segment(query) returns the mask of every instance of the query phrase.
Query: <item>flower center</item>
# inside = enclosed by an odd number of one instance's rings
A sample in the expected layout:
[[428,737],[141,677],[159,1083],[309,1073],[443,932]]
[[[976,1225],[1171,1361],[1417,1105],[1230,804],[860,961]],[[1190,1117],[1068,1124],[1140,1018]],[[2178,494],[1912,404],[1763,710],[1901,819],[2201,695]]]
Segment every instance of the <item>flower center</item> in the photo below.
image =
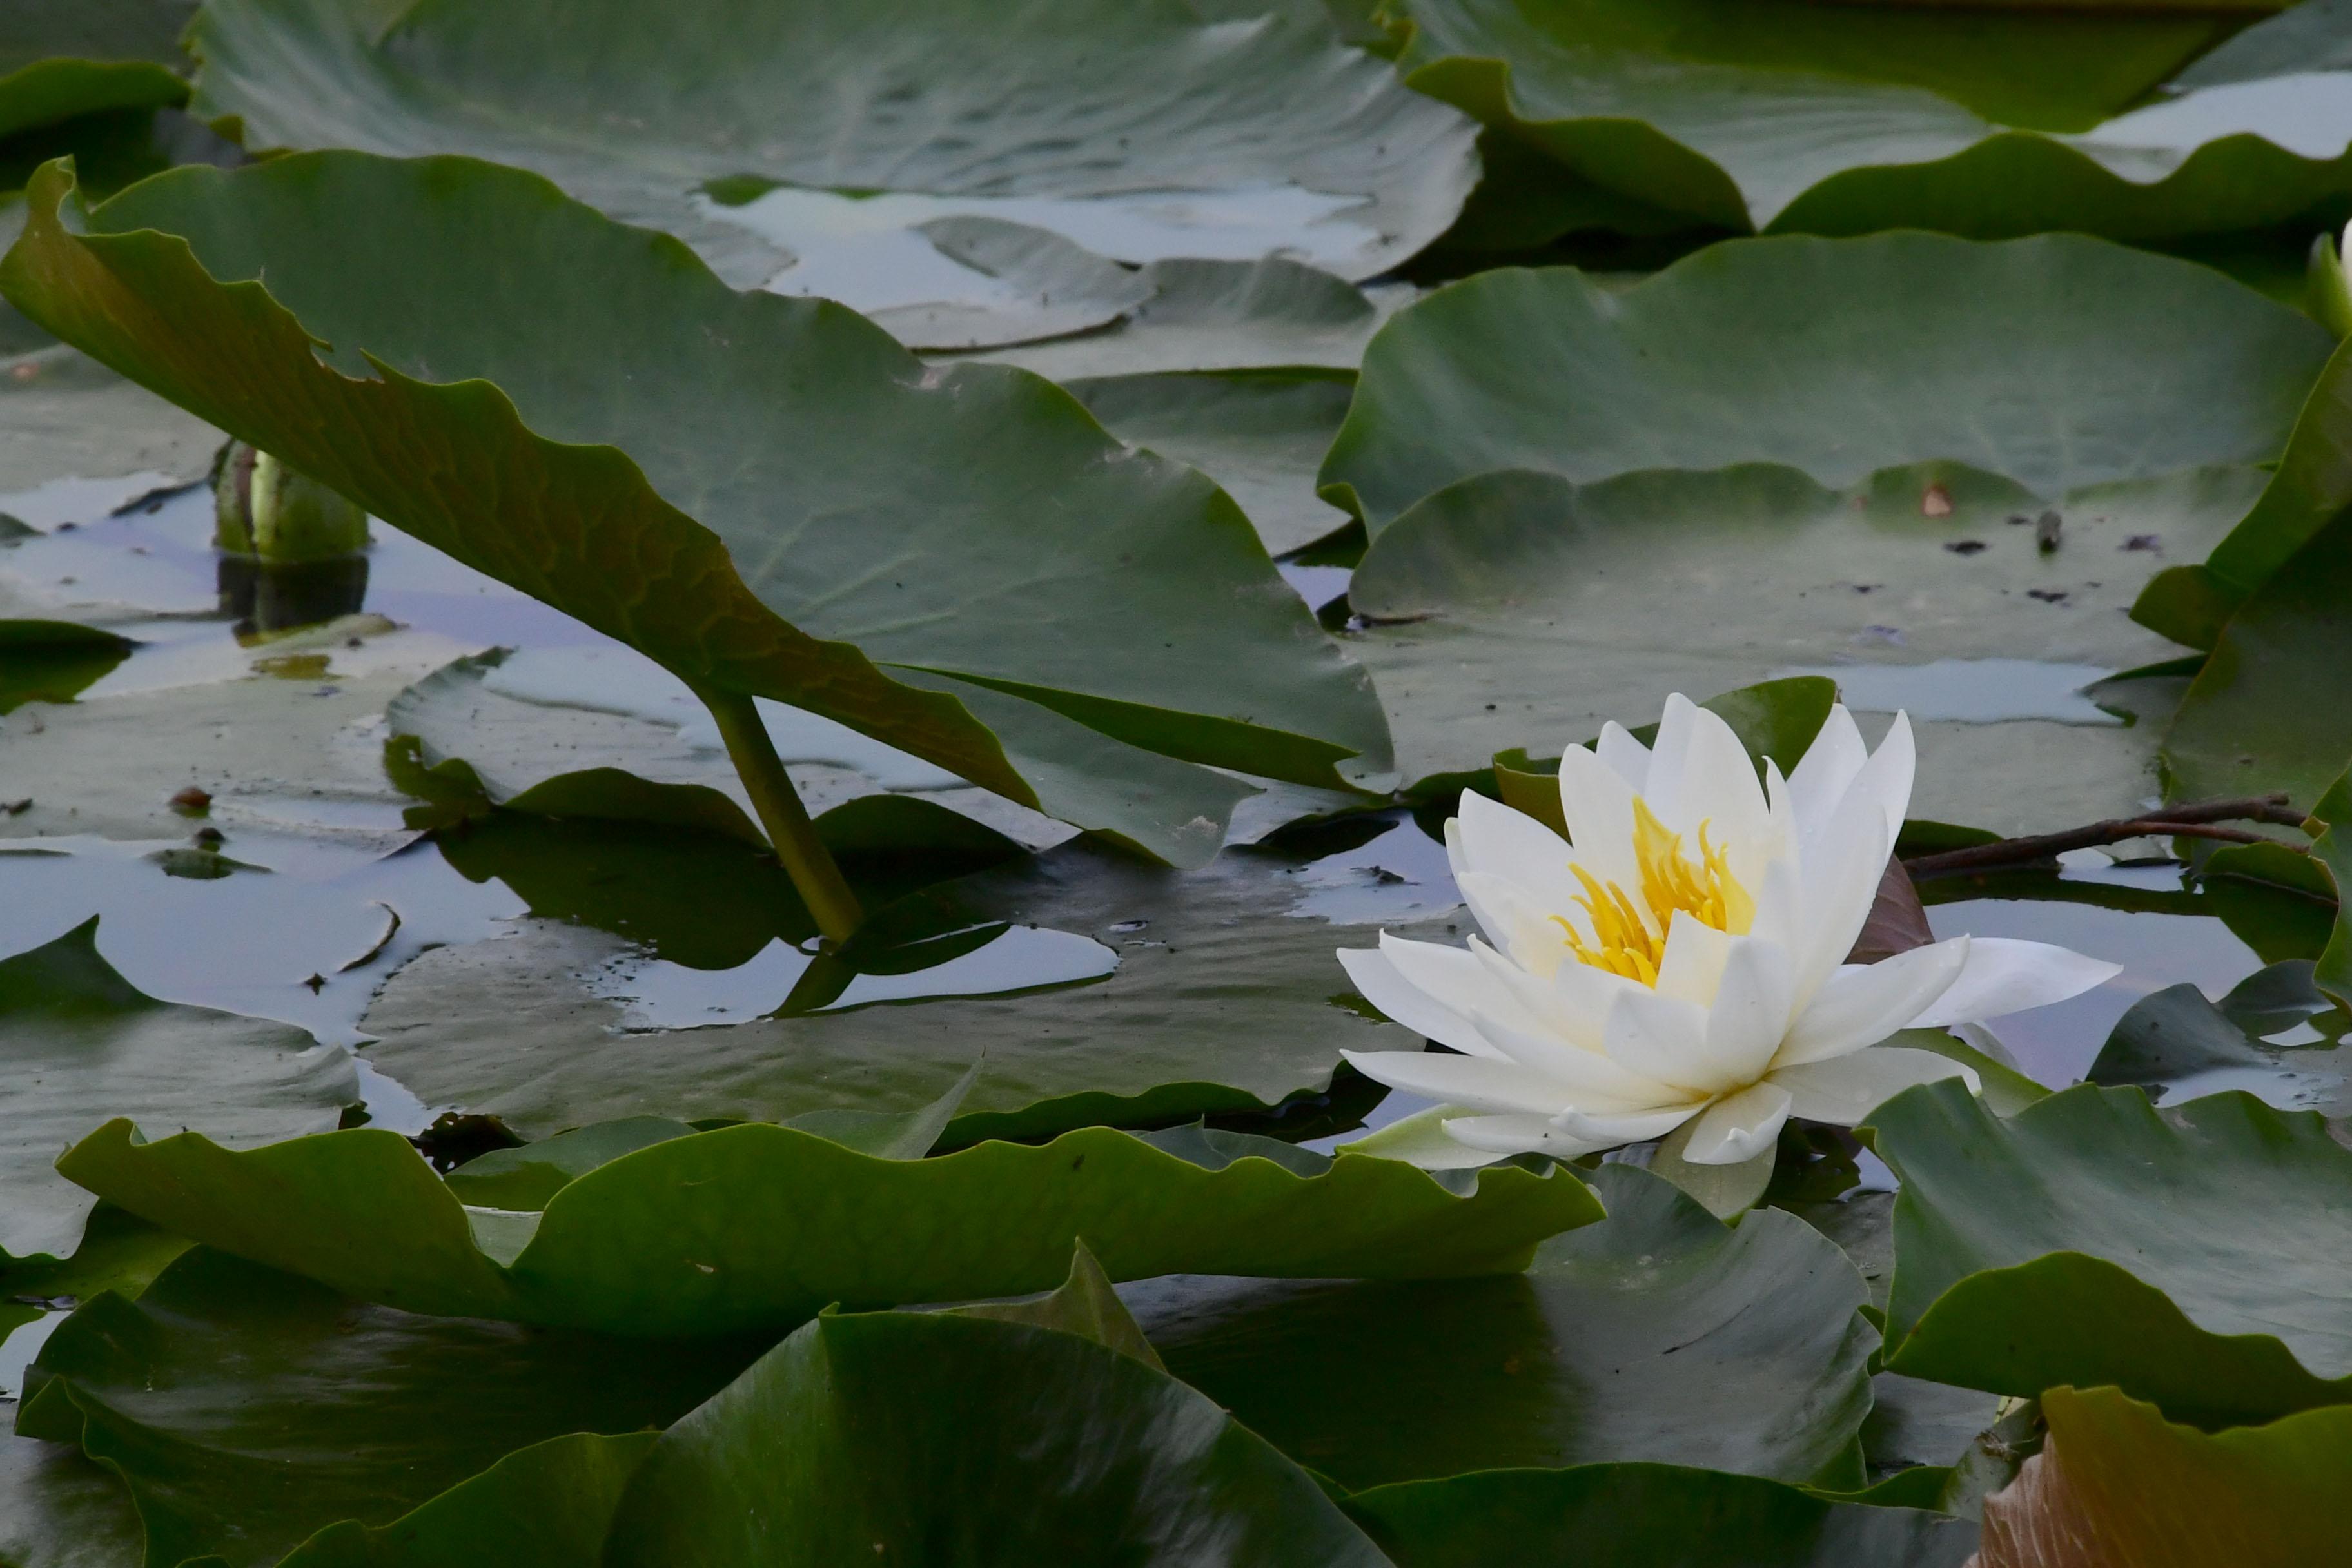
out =
[[1697,830],[1699,858],[1694,863],[1683,851],[1681,836],[1667,830],[1641,798],[1634,798],[1633,848],[1639,873],[1639,900],[1614,882],[1599,879],[1580,864],[1570,868],[1587,892],[1576,900],[1591,917],[1596,941],[1589,944],[1564,915],[1550,918],[1561,927],[1571,952],[1580,962],[1654,987],[1673,920],[1683,914],[1727,934],[1745,934],[1752,922],[1755,901],[1728,869],[1726,847],[1708,844],[1706,821]]

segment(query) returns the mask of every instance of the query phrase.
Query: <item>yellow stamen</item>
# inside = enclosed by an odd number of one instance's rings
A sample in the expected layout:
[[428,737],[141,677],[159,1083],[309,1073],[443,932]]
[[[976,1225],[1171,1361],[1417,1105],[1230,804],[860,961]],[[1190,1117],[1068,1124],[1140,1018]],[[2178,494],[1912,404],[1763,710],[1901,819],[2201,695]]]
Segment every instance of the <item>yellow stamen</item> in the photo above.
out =
[[1673,920],[1685,915],[1727,934],[1744,934],[1752,923],[1755,901],[1728,868],[1727,848],[1709,844],[1706,821],[1698,827],[1698,861],[1695,864],[1683,854],[1680,836],[1665,829],[1642,798],[1634,798],[1633,849],[1639,874],[1639,900],[1615,883],[1600,880],[1580,865],[1570,867],[1586,891],[1575,900],[1589,915],[1595,938],[1590,945],[1564,915],[1550,918],[1562,928],[1568,946],[1579,962],[1654,987]]

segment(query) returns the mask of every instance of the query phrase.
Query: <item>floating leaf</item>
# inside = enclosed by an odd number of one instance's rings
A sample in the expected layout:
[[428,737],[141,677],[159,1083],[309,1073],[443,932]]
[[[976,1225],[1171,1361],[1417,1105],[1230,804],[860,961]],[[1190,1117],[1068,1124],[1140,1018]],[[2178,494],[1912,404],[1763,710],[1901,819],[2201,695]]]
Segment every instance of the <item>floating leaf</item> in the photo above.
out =
[[1399,1163],[1344,1154],[1328,1163],[1264,1140],[1269,1154],[1311,1162],[1314,1174],[1251,1157],[1210,1171],[1123,1131],[1081,1129],[1043,1146],[990,1143],[923,1162],[875,1158],[802,1131],[753,1123],[660,1142],[597,1166],[549,1198],[542,1215],[467,1209],[397,1135],[362,1128],[234,1154],[193,1133],[142,1145],[121,1121],[84,1140],[62,1163],[68,1174],[123,1207],[215,1247],[406,1310],[564,1324],[625,1333],[704,1333],[791,1325],[832,1301],[864,1304],[965,1300],[1045,1289],[1061,1280],[1074,1240],[1082,1235],[1117,1279],[1177,1271],[1416,1278],[1513,1269],[1541,1237],[1598,1217],[1599,1205],[1573,1177],[1508,1167],[1449,1185]]
[[681,234],[737,285],[757,284],[799,256],[771,287],[825,293],[843,281],[867,290],[859,308],[933,300],[918,276],[892,300],[872,276],[925,259],[913,225],[973,214],[1044,227],[1121,261],[1290,253],[1358,279],[1381,273],[1416,252],[1450,223],[1475,174],[1470,122],[1400,86],[1381,62],[1334,44],[1320,16],[1204,24],[1192,5],[905,4],[845,12],[820,4],[704,0],[652,15],[625,1],[406,12],[388,28],[367,0],[226,0],[207,6],[189,39],[201,63],[193,111],[238,117],[249,150],[345,147],[389,153],[465,153],[537,171],[618,218]]
[[[880,996],[930,997],[916,1005],[856,1006],[648,1036],[629,1033],[628,979],[591,985],[596,970],[637,957],[615,941],[555,925],[534,925],[515,937],[428,952],[393,978],[365,1018],[370,1062],[426,1100],[498,1116],[527,1137],[651,1111],[683,1119],[780,1120],[829,1105],[901,1112],[937,1099],[985,1048],[988,1063],[948,1142],[1038,1137],[1096,1121],[1153,1126],[1214,1112],[1256,1111],[1328,1089],[1342,1049],[1412,1049],[1410,1032],[1334,1004],[1348,984],[1332,955],[1347,933],[1299,911],[1307,859],[1272,850],[1232,849],[1198,872],[1172,872],[1079,841],[929,890],[872,917],[874,942],[920,969],[924,939],[1014,931],[1003,955],[975,954],[977,985],[915,973]],[[725,933],[735,952],[714,952],[709,932],[685,925],[676,947],[681,960],[749,957],[768,937],[749,922]],[[1028,970],[1022,944],[1044,931],[1117,968]],[[1086,978],[1092,983],[1016,996],[954,995],[953,990],[1009,991],[1025,977],[1034,984]],[[667,928],[647,928],[644,903],[610,924],[669,946]],[[781,1008],[808,961],[790,960],[762,1005]],[[1400,931],[1436,938],[1444,923],[1414,920]],[[615,870],[617,857],[581,849],[583,860]]]
[[[2217,1005],[2191,983],[2172,985],[2137,1001],[2117,1024],[2086,1076],[2089,1081],[2106,1086],[2135,1085],[2164,1099],[2183,1100],[2225,1089],[2242,1089],[2272,1102],[2340,1115],[2352,1110],[2345,1052],[2315,1049],[2322,1038],[2309,1023],[2336,1005],[2315,984],[2310,962],[2292,962],[2268,967],[2238,985]],[[2288,1033],[2299,1025],[2310,1037],[2303,1046],[2281,1047],[2263,1037]]]
[[176,71],[186,65],[176,40],[196,8],[195,0],[71,0],[67,5],[37,2],[15,8],[0,28],[0,138],[82,115],[117,110],[143,110],[176,104],[186,99],[187,84]]
[[1974,1525],[1921,1511],[1832,1501],[1778,1481],[1663,1464],[1590,1464],[1559,1470],[1499,1470],[1378,1488],[1349,1497],[1345,1506],[1400,1568],[1487,1568],[1500,1562],[1537,1568],[1644,1568],[1738,1563],[1744,1568],[1841,1568],[1865,1563],[1879,1568],[1963,1568],[1978,1542]]
[[1137,1360],[1159,1372],[1167,1371],[1160,1358],[1116,1292],[1109,1279],[1081,1239],[1076,1246],[1069,1276],[1063,1285],[1045,1297],[1013,1301],[975,1303],[949,1310],[956,1314],[1057,1330],[1076,1334]]
[[1904,1181],[1895,1213],[1896,1267],[1887,1315],[1888,1366],[1902,1373],[2012,1394],[2110,1383],[2199,1424],[2258,1421],[2296,1409],[2352,1399],[2352,1342],[2341,1312],[2352,1253],[2336,1243],[2352,1222],[2352,1155],[2333,1141],[2316,1115],[2280,1112],[2244,1094],[2220,1094],[2159,1113],[2137,1089],[2074,1088],[2001,1121],[1959,1087],[1911,1089],[1873,1113],[1874,1147]]
[[135,1302],[110,1294],[93,1300],[50,1337],[37,1360],[18,1428],[26,1436],[78,1445],[123,1476],[144,1523],[150,1568],[217,1552],[236,1568],[267,1563],[323,1526],[348,1520],[383,1525],[516,1449],[569,1432],[625,1433],[670,1423],[723,1386],[765,1347],[745,1340],[621,1341],[572,1331],[410,1314],[352,1300],[305,1280],[200,1248],[173,1266]]
[[0,655],[5,665],[0,668],[0,715],[31,701],[63,704],[126,658],[133,645],[114,634],[74,623],[42,620],[0,620]]
[[2352,1408],[2314,1409],[2261,1426],[2210,1434],[2167,1422],[2159,1411],[2110,1388],[2061,1388],[2042,1396],[2049,1438],[2009,1488],[1985,1500],[1982,1568],[2188,1568],[2225,1562],[2249,1568],[2291,1568],[2340,1557],[2352,1543],[2339,1500],[2352,1479]]
[[201,1127],[232,1149],[335,1127],[342,1107],[361,1099],[351,1059],[341,1048],[319,1047],[308,1034],[287,1025],[158,1001],[131,986],[100,954],[94,919],[41,947],[0,961],[0,1053],[11,1088],[10,1107],[0,1139],[0,1252],[17,1255],[70,1253],[81,1236],[92,1200],[49,1172],[60,1151],[110,1115],[128,1110],[159,1129]]
[[1127,1299],[1170,1367],[1302,1464],[1352,1488],[1483,1469],[1651,1459],[1803,1481],[1841,1469],[1869,1405],[1867,1364],[1876,1336],[1854,1310],[1866,1300],[1863,1281],[1834,1245],[1794,1216],[1766,1209],[1729,1229],[1661,1179],[1614,1163],[1594,1176],[1608,1219],[1543,1244],[1526,1275],[1426,1283],[1171,1280],[1129,1288]]
[[1990,237],[2065,229],[2137,238],[2247,230],[2281,223],[2352,188],[2352,159],[2338,131],[2327,79],[2307,77],[2311,23],[2294,24],[2300,46],[2256,67],[2252,31],[2239,79],[2107,120],[2154,89],[2229,26],[2212,16],[2090,14],[2077,7],[1813,6],[1738,0],[1403,0],[1392,9],[1412,24],[1398,66],[1411,84],[1463,108],[1559,162],[1572,185],[1633,199],[1633,230],[1647,232],[1659,207],[1717,228],[1850,233],[1915,226]]
[[[877,329],[834,305],[730,291],[670,241],[614,225],[529,175],[460,160],[408,162],[329,153],[273,160],[233,174],[189,169],[157,176],[94,212],[59,213],[70,184],[60,171],[37,181],[33,218],[0,276],[20,309],[362,503],[374,514],[637,647],[701,689],[789,700],[1024,803],[1044,804],[1174,856],[1203,853],[1202,824],[1089,784],[1065,732],[1076,730],[1192,761],[1336,784],[1331,764],[1352,753],[1381,766],[1385,740],[1368,682],[1321,639],[1228,500],[1197,474],[1150,459],[1109,462],[1119,450],[1063,393],[1019,372],[974,366],[928,374]],[[619,315],[634,324],[624,338],[573,326]],[[420,443],[443,455],[427,469],[414,460]],[[1045,756],[1017,761],[1044,734]],[[302,387],[299,418],[282,400]]]

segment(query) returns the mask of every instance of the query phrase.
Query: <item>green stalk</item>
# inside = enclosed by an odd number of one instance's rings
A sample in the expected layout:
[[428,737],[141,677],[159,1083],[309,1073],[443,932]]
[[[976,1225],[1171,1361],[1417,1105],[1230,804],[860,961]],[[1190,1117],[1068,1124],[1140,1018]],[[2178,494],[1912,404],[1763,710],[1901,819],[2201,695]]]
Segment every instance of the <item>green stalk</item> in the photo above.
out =
[[825,938],[836,944],[846,942],[863,920],[862,909],[830,853],[817,837],[813,823],[769,737],[751,696],[697,687],[697,694],[712,713],[732,763],[782,864]]

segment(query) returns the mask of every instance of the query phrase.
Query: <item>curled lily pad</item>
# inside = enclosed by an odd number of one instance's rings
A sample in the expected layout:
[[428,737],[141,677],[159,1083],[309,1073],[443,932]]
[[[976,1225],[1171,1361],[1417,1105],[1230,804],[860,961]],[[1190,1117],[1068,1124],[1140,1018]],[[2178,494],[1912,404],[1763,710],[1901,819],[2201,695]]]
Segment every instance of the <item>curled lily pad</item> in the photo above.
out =
[[1176,1271],[1408,1278],[1506,1271],[1522,1265],[1538,1239],[1599,1217],[1599,1204],[1565,1173],[1504,1167],[1448,1185],[1394,1162],[1345,1154],[1328,1161],[1264,1140],[1265,1157],[1242,1157],[1212,1170],[1127,1132],[1086,1128],[1042,1146],[989,1143],[930,1160],[901,1161],[859,1153],[808,1131],[754,1122],[659,1142],[597,1166],[548,1198],[543,1213],[468,1209],[400,1137],[362,1128],[234,1153],[192,1133],[141,1144],[120,1121],[79,1143],[60,1168],[121,1206],[217,1247],[404,1310],[658,1335],[774,1328],[803,1321],[829,1302],[879,1304],[1008,1296],[1060,1281],[1075,1238],[1083,1237],[1116,1279]]
[[1804,1480],[1842,1475],[1869,1403],[1868,1363],[1876,1335],[1855,1312],[1866,1299],[1863,1280],[1832,1243],[1790,1215],[1760,1210],[1729,1229],[1664,1182],[1627,1165],[1603,1165],[1594,1179],[1608,1218],[1541,1245],[1527,1273],[1474,1280],[1324,1283],[1169,1279],[1128,1287],[1126,1298],[1169,1366],[1303,1464],[1352,1489],[1476,1470],[1640,1459]]
[[2145,1568],[2182,1568],[2220,1560],[2258,1568],[2287,1568],[2339,1555],[2348,1541],[2338,1499],[2352,1478],[2352,1409],[2338,1407],[2304,1412],[2270,1424],[2211,1434],[2168,1422],[2159,1411],[2110,1388],[2062,1388],[2045,1394],[2042,1403],[2049,1436],[2012,1485],[1985,1500],[1982,1568],[2063,1568],[2101,1558]]
[[[0,282],[29,314],[430,542],[639,647],[706,694],[788,700],[1011,796],[1180,858],[1205,854],[1217,826],[1142,791],[1101,786],[1071,733],[1184,760],[1326,784],[1346,757],[1381,766],[1386,739],[1368,681],[1317,633],[1228,499],[1192,471],[1123,451],[1057,388],[1017,371],[977,366],[928,374],[881,331],[835,305],[730,291],[669,239],[616,225],[530,175],[482,163],[326,153],[280,158],[235,173],[182,169],[141,184],[99,210],[62,209],[70,180],[54,168],[37,182],[33,217]],[[417,444],[446,453],[446,468],[417,468]],[[163,311],[125,329],[131,299]],[[295,384],[310,402],[296,418],[279,395]],[[578,327],[631,321],[628,335]]]
[[567,1433],[625,1433],[669,1424],[722,1387],[766,1347],[740,1339],[616,1341],[604,1336],[459,1319],[422,1317],[350,1300],[317,1284],[201,1248],[166,1270],[135,1302],[110,1293],[92,1300],[49,1338],[35,1365],[18,1427],[25,1436],[76,1445],[119,1473],[137,1503],[152,1568],[214,1554],[237,1568],[267,1563],[323,1527],[347,1520],[382,1525],[517,1449]]
[[1658,1463],[1588,1464],[1558,1470],[1505,1469],[1380,1487],[1350,1496],[1345,1506],[1400,1568],[1484,1568],[1502,1561],[1539,1568],[1655,1568],[1661,1564],[1739,1563],[1759,1568],[1837,1568],[1864,1563],[1887,1568],[1958,1568],[1970,1561],[1979,1536],[1973,1524],[1916,1510],[1832,1501],[1787,1484],[1752,1477]]
[[2352,1223],[2352,1158],[2315,1114],[2278,1111],[2242,1093],[2223,1093],[2158,1112],[2139,1089],[2084,1086],[2051,1096],[2002,1121],[1958,1086],[1910,1089],[1873,1114],[1874,1146],[1904,1180],[1895,1212],[1895,1270],[1887,1314],[1888,1366],[1909,1375],[2012,1394],[2112,1383],[2177,1417],[2209,1425],[2261,1420],[2300,1408],[2352,1400],[2352,1340],[2339,1308],[2347,1293],[2347,1249],[2336,1243]]
[[1559,163],[1572,183],[1630,199],[1635,233],[1661,208],[1715,228],[1850,233],[1916,226],[1989,237],[2066,228],[2137,238],[2246,230],[2289,220],[2352,188],[2352,164],[2332,82],[2308,63],[2326,20],[2266,23],[2301,46],[2265,50],[2252,30],[2227,83],[2181,77],[2179,97],[2120,114],[2226,32],[2218,17],[2023,6],[1958,13],[1942,6],[1871,5],[1836,8],[1718,0],[1402,0],[1391,10],[1410,26],[1399,67],[1412,85],[1456,104]]
[[[2086,1076],[2091,1082],[2110,1086],[2136,1085],[2167,1100],[2183,1100],[2224,1089],[2242,1089],[2274,1104],[2341,1115],[2352,1110],[2352,1094],[2347,1093],[2347,1052],[2316,1047],[2331,1041],[2313,1025],[2335,1010],[2336,1004],[2315,985],[2310,962],[2290,962],[2265,968],[2216,1003],[2189,983],[2168,987],[2137,1002],[2118,1023]],[[2273,1041],[2299,1034],[2303,1040],[2286,1046]]]
[[978,215],[1048,229],[1118,261],[1289,252],[1361,279],[1415,253],[1451,221],[1475,175],[1472,125],[1455,111],[1403,89],[1379,61],[1335,43],[1321,17],[1251,16],[1205,24],[1190,5],[898,5],[845,12],[815,3],[701,0],[653,16],[622,0],[472,13],[463,7],[411,9],[388,27],[366,0],[234,0],[208,6],[189,38],[201,65],[193,108],[205,117],[236,115],[250,150],[349,147],[389,153],[464,153],[536,171],[617,217],[680,233],[740,286],[779,275],[772,287],[799,289],[793,273],[902,265],[913,225]]
[[349,1055],[287,1025],[158,1001],[126,983],[99,952],[95,919],[41,947],[0,961],[0,1058],[11,1085],[11,1106],[0,1140],[0,1254],[69,1254],[80,1237],[92,1200],[49,1170],[61,1149],[116,1111],[131,1110],[157,1128],[201,1126],[232,1149],[331,1128],[361,1092]]
[[64,703],[120,664],[131,649],[131,642],[111,633],[69,622],[26,619],[0,621],[0,655],[5,655],[5,668],[0,668],[0,714],[5,714],[28,701]]

